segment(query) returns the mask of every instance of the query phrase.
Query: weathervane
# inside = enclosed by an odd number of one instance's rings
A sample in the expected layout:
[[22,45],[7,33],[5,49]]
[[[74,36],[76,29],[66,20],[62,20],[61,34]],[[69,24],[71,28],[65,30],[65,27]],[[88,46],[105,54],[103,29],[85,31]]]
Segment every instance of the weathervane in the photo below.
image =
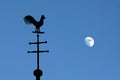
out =
[[26,24],[33,24],[35,27],[35,31],[32,31],[32,32],[37,34],[37,42],[29,42],[29,45],[34,44],[38,45],[37,46],[37,50],[33,51],[28,51],[28,53],[37,53],[37,69],[35,69],[33,73],[36,78],[36,80],[40,80],[40,76],[42,76],[43,72],[42,71],[39,67],[39,53],[46,52],[50,52],[47,50],[40,50],[39,45],[40,44],[47,43],[47,41],[41,42],[39,40],[39,34],[44,34],[44,32],[41,32],[40,29],[41,27],[44,23],[45,16],[43,14],[41,17],[39,21],[37,21],[30,15],[28,15],[24,17],[24,20]]

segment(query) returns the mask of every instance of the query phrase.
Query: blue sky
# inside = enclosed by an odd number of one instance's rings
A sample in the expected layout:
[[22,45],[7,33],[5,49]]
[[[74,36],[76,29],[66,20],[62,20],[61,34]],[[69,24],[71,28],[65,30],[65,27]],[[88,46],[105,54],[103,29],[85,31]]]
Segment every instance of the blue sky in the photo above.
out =
[[[0,3],[0,31],[1,35],[0,44],[0,80],[9,80],[7,79],[14,80],[36,80],[32,73],[34,69],[36,69],[36,54],[27,54],[27,51],[36,49],[36,46],[32,45],[32,46],[28,45],[28,42],[32,41],[36,41],[36,35],[32,34],[34,27],[33,25],[25,25],[23,20],[24,16],[29,15],[33,15],[37,21],[43,13],[46,17],[45,23],[41,29],[43,31],[45,31],[45,35],[41,35],[40,41],[48,41],[48,44],[42,45],[39,47],[42,49],[49,49],[50,53],[40,54],[40,66],[44,73],[40,80],[99,80],[120,80],[120,49],[119,45],[120,37],[119,38],[120,30],[120,0],[34,0],[18,0],[20,1],[14,0],[1,0]],[[95,40],[95,45],[91,48],[86,46],[83,39],[87,36],[92,36]]]

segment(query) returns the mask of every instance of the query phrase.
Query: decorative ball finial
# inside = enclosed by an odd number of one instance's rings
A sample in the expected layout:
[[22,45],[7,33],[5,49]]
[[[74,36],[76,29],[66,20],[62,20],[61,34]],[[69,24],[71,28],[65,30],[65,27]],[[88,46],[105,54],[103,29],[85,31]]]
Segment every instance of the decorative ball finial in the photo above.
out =
[[36,80],[40,80],[40,75],[41,77],[43,73],[42,70],[38,69],[36,69],[36,71],[35,69],[33,73],[36,78]]
[[41,71],[43,70],[38,69],[34,70],[34,74],[33,72],[34,76],[39,77],[37,76],[42,76],[43,72]]

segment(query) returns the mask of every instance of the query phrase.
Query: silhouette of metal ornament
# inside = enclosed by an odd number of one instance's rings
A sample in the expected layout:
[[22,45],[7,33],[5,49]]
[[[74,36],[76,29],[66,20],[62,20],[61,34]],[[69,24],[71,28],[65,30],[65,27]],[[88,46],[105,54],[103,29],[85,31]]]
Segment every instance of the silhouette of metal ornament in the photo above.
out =
[[28,15],[24,17],[24,20],[26,24],[33,24],[35,27],[35,32],[40,32],[40,28],[44,23],[45,16],[43,14],[41,17],[39,21],[37,21],[30,15]]
[[37,41],[35,42],[29,42],[29,45],[36,44],[37,46],[37,50],[29,51],[27,52],[30,53],[37,53],[37,69],[34,70],[33,73],[36,78],[36,80],[40,80],[40,75],[41,77],[43,73],[41,69],[39,69],[39,53],[49,52],[49,50],[40,50],[39,47],[40,44],[44,44],[48,42],[46,41],[40,42],[39,39],[39,34],[43,34],[45,32],[41,32],[40,29],[40,28],[44,23],[45,16],[43,14],[41,17],[39,21],[36,21],[32,16],[28,15],[24,17],[24,20],[26,24],[33,24],[35,27],[35,31],[32,32],[37,34]]

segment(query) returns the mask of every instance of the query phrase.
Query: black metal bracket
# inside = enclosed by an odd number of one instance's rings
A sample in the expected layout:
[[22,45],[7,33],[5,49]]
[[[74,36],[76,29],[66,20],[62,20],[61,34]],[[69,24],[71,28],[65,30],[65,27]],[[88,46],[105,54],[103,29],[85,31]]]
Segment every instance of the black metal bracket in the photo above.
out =
[[32,33],[43,34],[46,32],[35,31],[32,31]]
[[40,53],[49,52],[49,50],[44,50],[40,51],[28,51],[28,53]]
[[45,42],[29,42],[29,45],[34,44],[40,44],[47,43],[47,41],[43,41]]

